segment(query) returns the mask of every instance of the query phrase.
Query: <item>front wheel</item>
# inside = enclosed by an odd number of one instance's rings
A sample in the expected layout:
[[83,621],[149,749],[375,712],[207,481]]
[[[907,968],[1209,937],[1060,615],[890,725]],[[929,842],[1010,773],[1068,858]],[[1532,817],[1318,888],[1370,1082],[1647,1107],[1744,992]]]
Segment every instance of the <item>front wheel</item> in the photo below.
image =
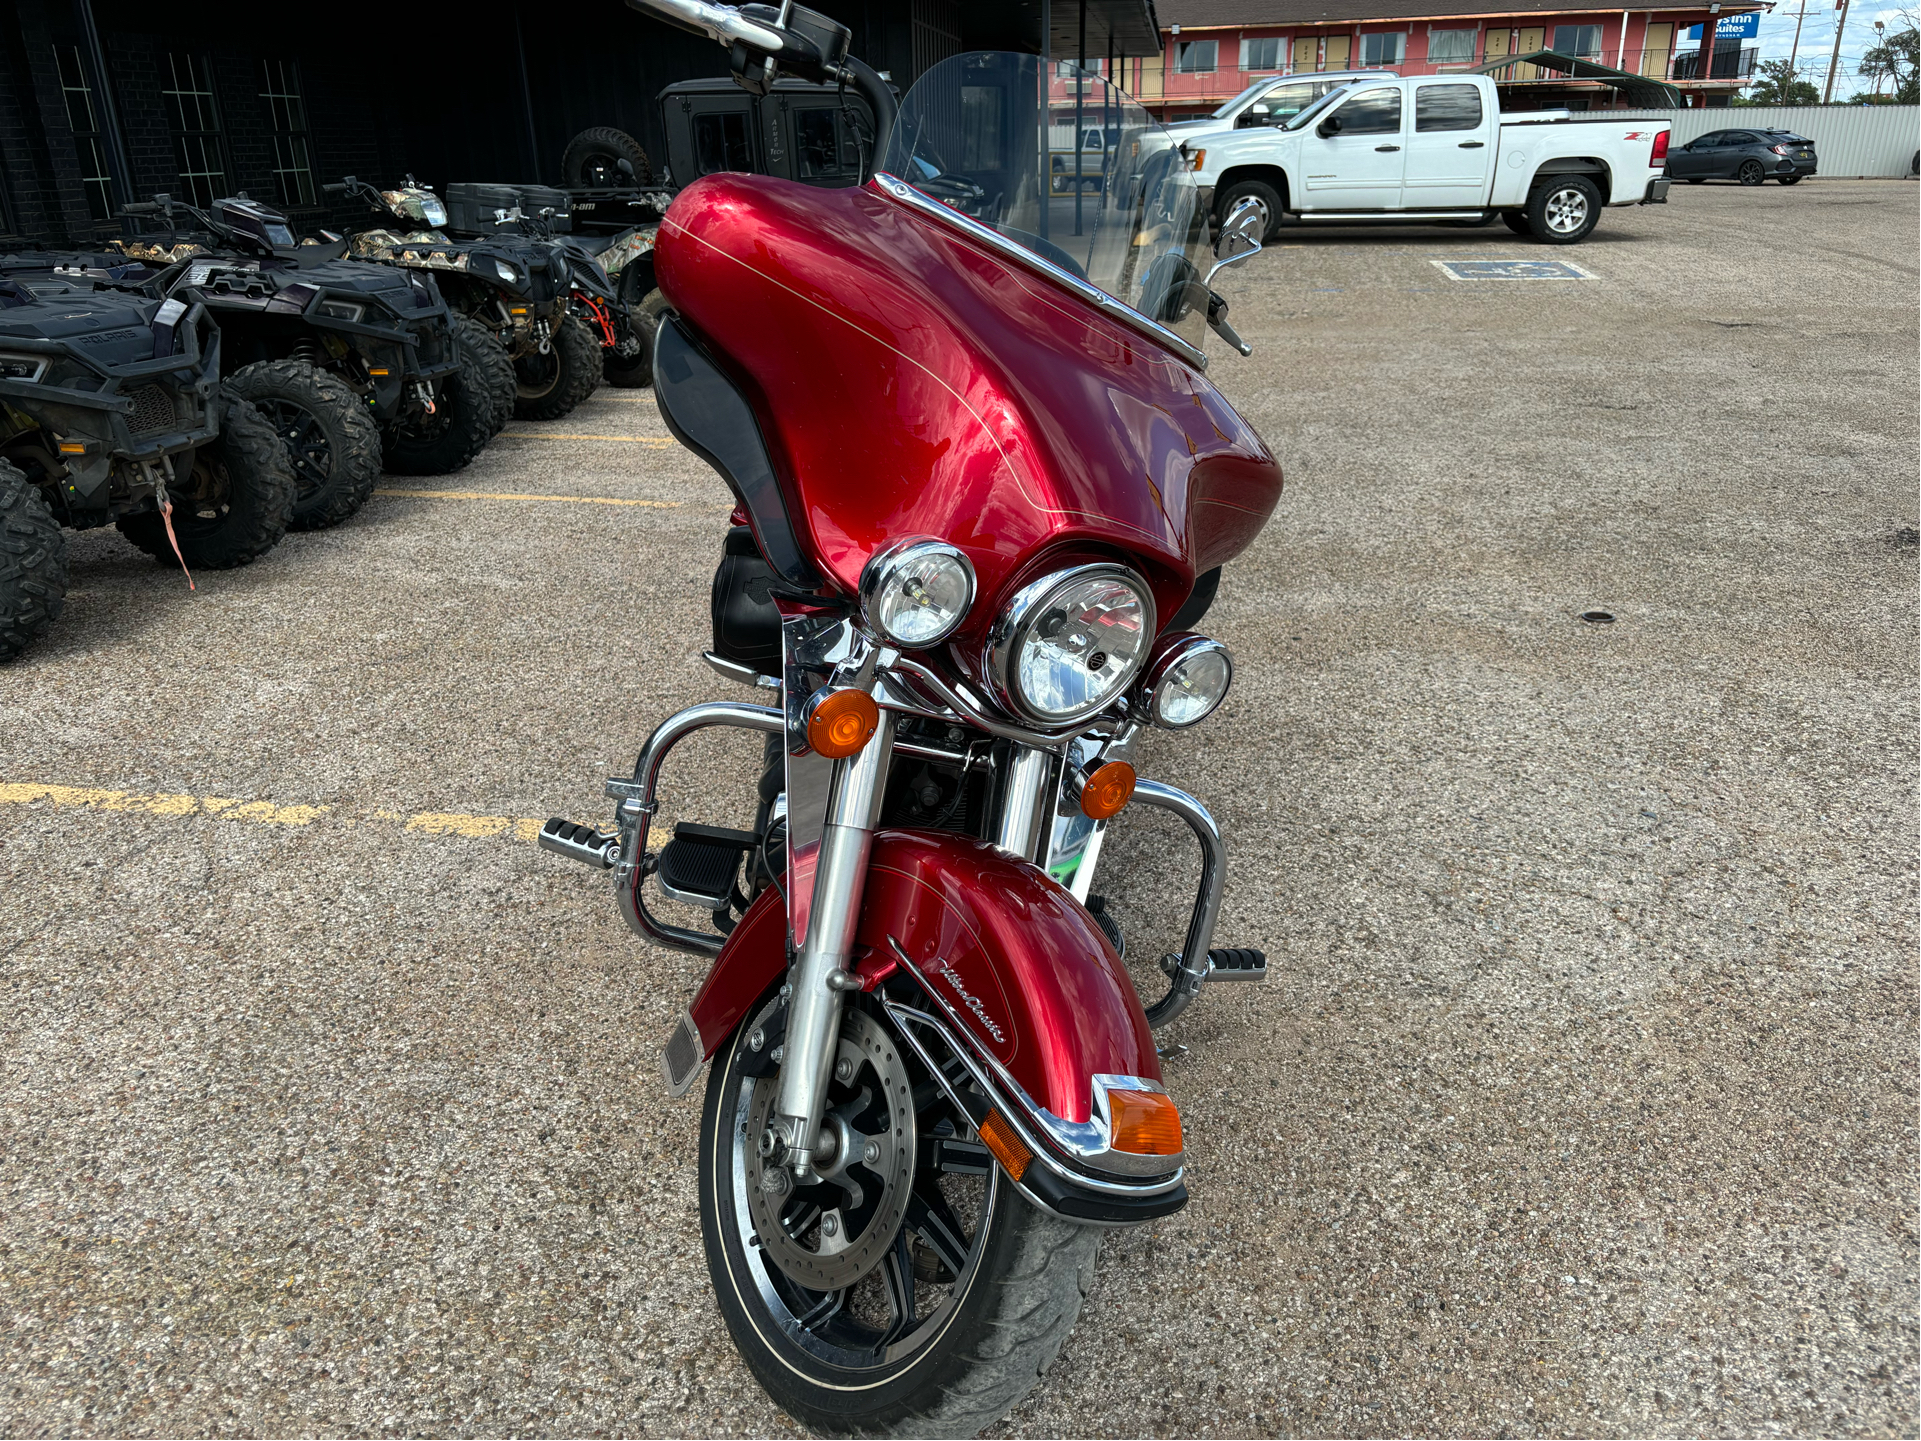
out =
[[297,359],[253,363],[239,370],[228,383],[229,390],[251,402],[281,438],[298,491],[289,524],[295,530],[319,530],[337,525],[357,512],[371,494],[382,472],[380,433],[365,404],[336,376]]
[[602,354],[598,338],[577,317],[562,315],[552,331],[547,352],[531,350],[516,359],[517,393],[513,414],[521,420],[552,420],[567,415],[589,396],[602,380]]
[[762,1165],[757,1142],[773,1115],[777,1082],[771,1056],[779,1040],[784,1004],[773,999],[736,1032],[713,1062],[704,1109],[699,1170],[701,1222],[710,1274],[724,1320],[743,1359],[772,1399],[807,1428],[830,1434],[970,1436],[997,1420],[1033,1387],[1066,1340],[1093,1280],[1099,1232],[1048,1217],[1022,1198],[991,1159],[973,1130],[880,1016],[853,1000],[845,1010],[827,1104],[827,1126],[842,1139],[820,1182],[795,1187],[788,1172]]
[[1527,212],[1531,234],[1544,243],[1562,245],[1578,243],[1593,231],[1600,217],[1601,195],[1593,181],[1578,173],[1553,177],[1538,186],[1530,197]]
[[173,539],[157,509],[123,516],[115,524],[125,538],[165,567],[175,565],[174,543],[178,542],[179,560],[191,569],[229,569],[248,564],[273,549],[285,533],[296,503],[297,481],[280,436],[252,403],[223,388],[214,398],[220,417],[220,435],[190,454],[174,457],[175,479],[171,486]]
[[391,473],[406,475],[445,475],[465,467],[496,434],[494,400],[489,392],[487,375],[465,349],[458,349],[458,367],[437,380],[433,387],[435,403],[432,413],[417,413],[389,427],[382,437],[385,463]]
[[1222,223],[1242,199],[1252,199],[1255,203],[1255,213],[1261,224],[1260,238],[1263,244],[1272,242],[1281,227],[1284,211],[1284,204],[1281,195],[1271,184],[1260,180],[1241,180],[1229,187],[1220,197],[1216,209],[1217,224]]
[[1737,172],[1737,179],[1742,186],[1756,187],[1764,184],[1767,177],[1761,162],[1750,159],[1742,163]]
[[668,307],[664,297],[658,289],[651,290],[636,304],[627,306],[627,322],[630,334],[639,346],[631,356],[623,357],[613,352],[603,352],[604,375],[610,385],[622,388],[641,388],[652,384],[652,352],[661,317]]

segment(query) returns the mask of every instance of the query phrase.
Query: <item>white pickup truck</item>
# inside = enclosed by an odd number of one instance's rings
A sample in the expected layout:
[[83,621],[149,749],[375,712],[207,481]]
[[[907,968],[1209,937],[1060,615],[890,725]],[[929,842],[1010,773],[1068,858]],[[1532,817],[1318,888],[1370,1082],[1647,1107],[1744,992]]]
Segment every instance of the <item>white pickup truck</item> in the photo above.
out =
[[1495,85],[1485,76],[1459,73],[1417,78],[1383,72],[1348,78],[1312,99],[1326,76],[1280,76],[1267,88],[1250,88],[1211,118],[1169,126],[1203,189],[1212,189],[1216,222],[1239,200],[1250,197],[1264,213],[1265,237],[1270,240],[1286,216],[1313,222],[1480,223],[1498,216],[1514,231],[1552,244],[1576,244],[1592,231],[1603,207],[1666,202],[1665,164],[1671,122],[1547,111],[1501,114]]

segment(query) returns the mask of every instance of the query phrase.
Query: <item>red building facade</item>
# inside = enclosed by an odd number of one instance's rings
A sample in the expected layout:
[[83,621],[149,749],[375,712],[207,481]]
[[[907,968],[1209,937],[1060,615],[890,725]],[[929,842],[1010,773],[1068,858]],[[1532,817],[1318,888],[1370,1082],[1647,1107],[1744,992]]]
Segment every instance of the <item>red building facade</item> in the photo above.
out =
[[[1384,0],[1158,0],[1163,46],[1160,58],[1126,62],[1135,73],[1120,78],[1150,109],[1168,119],[1205,114],[1262,77],[1379,67],[1412,76],[1462,71],[1545,49],[1678,87],[1690,105],[1724,105],[1751,78],[1757,51],[1728,31],[1742,27],[1735,17],[1772,8],[1755,2],[1671,8],[1589,11],[1514,4],[1490,11],[1485,0],[1401,0],[1400,13],[1389,13]],[[1542,66],[1517,62],[1491,73],[1511,108],[1610,108],[1631,103],[1620,92],[1595,80],[1576,78]],[[1713,54],[1703,67],[1698,26],[1717,24]]]

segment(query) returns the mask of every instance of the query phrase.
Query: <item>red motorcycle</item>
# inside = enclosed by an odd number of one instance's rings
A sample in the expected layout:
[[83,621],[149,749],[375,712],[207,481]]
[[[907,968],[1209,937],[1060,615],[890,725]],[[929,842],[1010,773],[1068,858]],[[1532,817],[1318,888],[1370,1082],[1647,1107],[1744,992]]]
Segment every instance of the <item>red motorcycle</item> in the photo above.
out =
[[[1206,228],[1185,160],[1166,131],[1101,78],[1016,54],[964,54],[937,64],[902,100],[848,51],[848,30],[805,8],[632,0],[729,45],[739,83],[764,89],[779,73],[849,86],[881,117],[880,161],[863,187],[836,190],[741,174],[712,174],[680,191],[657,234],[656,279],[668,303],[653,351],[658,403],[670,430],[725,477],[738,502],[712,591],[713,667],[767,700],[695,705],[659,725],[627,778],[612,780],[613,830],[549,821],[545,848],[612,872],[622,913],[641,937],[713,959],[662,1053],[667,1087],[684,1095],[710,1059],[699,1158],[701,1224],[715,1295],[742,1356],[771,1396],[805,1426],[831,1433],[973,1435],[1028,1392],[1065,1340],[1091,1283],[1100,1228],[1139,1224],[1185,1205],[1183,1129],[1152,1039],[1210,981],[1264,977],[1260,952],[1210,949],[1225,877],[1221,832],[1198,800],[1134,772],[1144,730],[1194,727],[1223,701],[1234,667],[1225,647],[1186,628],[1212,593],[1196,581],[1247,547],[1278,502],[1282,474],[1260,437],[1205,379],[1204,324],[1243,350],[1199,267]],[[1106,825],[1130,803],[1171,811],[1193,831],[1203,864],[1182,954],[1163,959],[1169,990],[1144,1008],[1122,963],[1120,931],[1089,895]],[[676,744],[723,725],[765,735],[752,830],[683,823],[653,851],[658,776]],[[1119,139],[1063,194],[1049,172],[1078,118]],[[1257,249],[1251,217],[1231,216],[1214,267]],[[656,915],[647,884],[712,921],[682,925]]]

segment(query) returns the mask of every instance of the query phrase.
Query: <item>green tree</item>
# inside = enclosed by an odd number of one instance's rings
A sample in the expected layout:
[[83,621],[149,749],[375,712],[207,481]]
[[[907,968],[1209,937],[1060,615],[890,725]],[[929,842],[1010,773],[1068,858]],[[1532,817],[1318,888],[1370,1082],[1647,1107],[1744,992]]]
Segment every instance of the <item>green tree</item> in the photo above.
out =
[[1762,62],[1757,69],[1757,78],[1748,94],[1740,103],[1754,105],[1812,105],[1820,103],[1820,93],[1815,84],[1797,77],[1795,70],[1786,59]]
[[[1917,28],[1916,16],[1913,11],[1898,12],[1905,23],[1900,30],[1886,34],[1880,43],[1863,53],[1857,67],[1857,78],[1875,82],[1875,91],[1870,95],[1857,96],[1854,103],[1915,103],[1921,90],[1921,28]],[[1892,94],[1882,97],[1882,83],[1892,81]]]

